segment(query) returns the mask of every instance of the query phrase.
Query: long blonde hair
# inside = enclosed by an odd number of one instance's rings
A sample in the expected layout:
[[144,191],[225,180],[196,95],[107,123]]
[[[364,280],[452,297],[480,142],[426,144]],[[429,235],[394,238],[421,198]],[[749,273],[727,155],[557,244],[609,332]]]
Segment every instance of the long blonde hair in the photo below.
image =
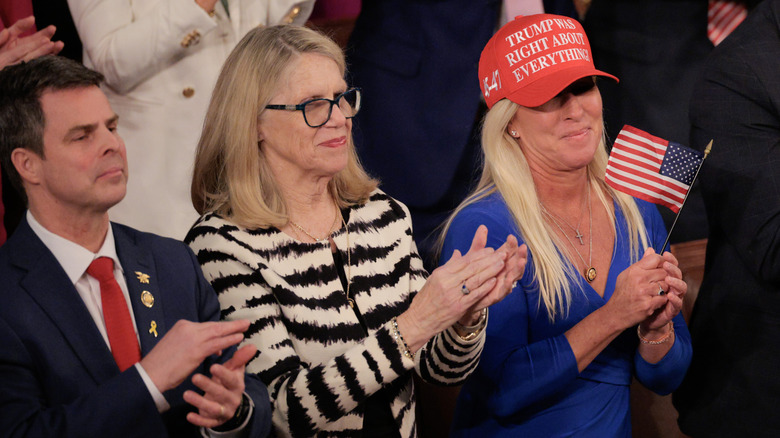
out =
[[[245,36],[231,53],[223,66],[210,102],[196,155],[191,191],[193,205],[200,214],[215,212],[245,228],[283,227],[289,221],[286,203],[258,143],[258,120],[278,88],[284,84],[283,77],[293,63],[301,54],[310,53],[322,55],[335,61],[344,77],[346,70],[344,55],[339,46],[326,36],[308,28],[292,25],[280,25],[254,29]],[[350,136],[347,166],[329,182],[328,189],[340,207],[363,203],[377,186],[377,182],[369,177],[360,164]]]
[[[567,314],[571,297],[570,281],[576,279],[578,275],[574,267],[563,258],[559,249],[567,247],[543,217],[533,178],[525,156],[515,140],[507,133],[507,127],[519,106],[506,98],[495,104],[484,117],[482,129],[482,146],[484,159],[481,178],[475,190],[458,206],[445,223],[440,241],[440,245],[455,216],[466,207],[498,191],[501,195],[514,219],[517,230],[525,242],[532,257],[533,281],[539,286],[540,304],[545,305],[550,321]],[[648,247],[648,238],[642,217],[633,198],[625,194],[615,191],[605,183],[604,176],[608,157],[603,139],[587,169],[588,184],[611,217],[613,224],[615,219],[610,203],[614,199],[626,218],[632,261],[639,260],[640,247]]]

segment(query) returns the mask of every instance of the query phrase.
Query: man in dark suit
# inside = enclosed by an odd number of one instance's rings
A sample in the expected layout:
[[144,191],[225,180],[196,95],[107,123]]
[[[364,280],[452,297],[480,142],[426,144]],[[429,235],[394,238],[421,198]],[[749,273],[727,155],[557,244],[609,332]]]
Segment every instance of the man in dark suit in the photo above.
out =
[[266,388],[255,378],[244,375],[244,365],[257,352],[253,346],[235,350],[249,324],[245,321],[219,322],[219,307],[215,293],[203,277],[196,259],[184,244],[110,223],[106,211],[124,197],[127,178],[125,146],[116,133],[117,117],[99,86],[103,76],[65,58],[49,56],[7,68],[0,72],[0,153],[5,171],[26,196],[29,209],[17,230],[0,251],[0,435],[40,437],[179,437],[231,433],[235,436],[266,436],[270,427],[270,410]]
[[693,359],[685,380],[674,396],[682,431],[694,437],[780,437],[780,418],[775,414],[780,398],[780,247],[780,77],[780,0],[766,0],[754,9],[743,23],[714,50],[704,69],[704,75],[695,88],[690,110],[692,129],[691,145],[701,149],[713,138],[712,153],[702,168],[700,180],[710,228],[704,278],[689,324],[693,345]]
[[[707,35],[708,2],[700,0],[592,0],[582,23],[591,44],[595,64],[598,69],[610,72],[620,78],[620,83],[609,81],[598,82],[604,108],[604,117],[607,135],[612,141],[626,123],[665,139],[687,145],[690,137],[690,128],[688,112],[694,85],[703,72],[705,61],[714,47]],[[671,236],[671,244],[707,238],[707,222],[698,182],[693,188]],[[659,209],[669,229],[676,215],[664,206]],[[748,8],[754,7],[760,0],[737,1]]]

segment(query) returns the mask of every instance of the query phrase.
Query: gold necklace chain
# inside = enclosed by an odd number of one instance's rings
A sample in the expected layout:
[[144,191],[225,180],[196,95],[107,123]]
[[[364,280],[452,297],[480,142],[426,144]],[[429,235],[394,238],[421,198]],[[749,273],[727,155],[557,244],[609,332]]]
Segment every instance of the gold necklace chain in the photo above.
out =
[[356,305],[355,300],[350,296],[351,278],[351,257],[350,236],[348,226],[344,219],[343,215],[340,215],[342,224],[345,228],[346,240],[347,267],[347,274],[346,272],[347,280],[346,297],[349,303],[350,307],[354,309]]
[[589,217],[589,260],[586,264],[585,260],[579,252],[573,242],[562,228],[553,215],[548,212],[540,202],[540,205],[543,213],[546,213],[553,223],[561,232],[570,244],[579,258],[586,267],[584,274],[586,280],[590,283],[596,279],[597,271],[592,264],[592,208],[590,200],[590,186],[588,182],[587,198]]
[[347,301],[352,309],[356,308],[356,303],[352,297],[351,299],[351,257],[350,236],[348,226],[337,205],[335,205],[336,209],[336,215],[333,224],[325,237],[321,238],[317,238],[308,232],[298,224],[291,220],[289,221],[294,227],[302,232],[312,239],[318,242],[329,240],[335,230],[335,224],[339,223],[338,219],[341,218],[341,223],[345,230],[346,240],[346,247],[347,263],[346,276],[347,284],[345,293]]
[[291,219],[289,221],[293,226],[302,232],[307,236],[313,240],[318,243],[329,239],[332,234],[335,230],[335,227],[338,222],[339,209],[336,205],[336,213],[333,221],[329,230],[325,236],[321,238],[318,238],[309,233],[309,232],[300,225],[295,222]]

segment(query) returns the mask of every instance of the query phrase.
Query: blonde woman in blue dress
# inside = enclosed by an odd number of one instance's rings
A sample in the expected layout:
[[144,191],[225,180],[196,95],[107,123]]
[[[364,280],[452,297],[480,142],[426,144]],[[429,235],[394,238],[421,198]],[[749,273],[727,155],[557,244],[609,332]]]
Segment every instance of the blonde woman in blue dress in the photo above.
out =
[[[528,263],[523,278],[506,299],[492,306],[485,347],[479,365],[460,392],[452,436],[631,437],[629,387],[633,377],[657,393],[669,393],[680,384],[691,358],[690,335],[679,312],[687,289],[676,260],[669,252],[657,255],[667,233],[655,206],[610,189],[603,181],[607,158],[603,137],[602,103],[595,77],[617,78],[594,69],[589,43],[578,21],[548,14],[516,18],[498,31],[483,51],[480,63],[480,82],[489,110],[484,122],[482,142],[485,157],[482,178],[475,192],[458,208],[445,226],[442,263],[456,249],[467,248],[475,229],[485,223],[494,237],[512,234],[528,247]],[[488,246],[502,245],[489,237]]]

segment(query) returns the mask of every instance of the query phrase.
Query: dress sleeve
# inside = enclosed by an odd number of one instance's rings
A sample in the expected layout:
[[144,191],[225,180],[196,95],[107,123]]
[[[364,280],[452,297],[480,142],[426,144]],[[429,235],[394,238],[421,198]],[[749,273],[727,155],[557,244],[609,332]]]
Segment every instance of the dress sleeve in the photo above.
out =
[[[526,407],[565,389],[578,375],[576,360],[567,339],[563,334],[534,342],[530,341],[530,316],[539,310],[535,306],[530,309],[526,293],[532,287],[531,274],[531,256],[529,252],[529,260],[523,277],[510,295],[490,308],[490,321],[486,329],[487,337],[478,372],[480,379],[488,386],[485,390],[487,409],[497,417],[509,417]],[[511,224],[489,210],[476,211],[464,210],[456,217],[447,233],[442,254],[446,260],[456,248],[462,251],[468,249],[476,229],[483,224],[488,228],[488,247],[499,248],[510,233],[522,241]]]
[[404,357],[391,334],[390,321],[348,350],[319,365],[310,366],[300,359],[286,325],[288,321],[282,317],[282,310],[260,269],[256,269],[258,257],[254,251],[228,233],[221,232],[216,228],[202,225],[191,230],[188,239],[202,266],[205,275],[219,295],[223,318],[228,320],[245,319],[252,321],[243,343],[253,343],[260,353],[247,365],[247,372],[257,373],[267,386],[273,410],[272,419],[274,427],[284,435],[299,436],[313,436],[328,423],[338,420],[348,414],[375,392],[394,381],[415,367],[414,360]]
[[94,67],[105,76],[107,85],[121,94],[126,92],[164,68],[175,59],[185,57],[188,53],[200,49],[193,38],[187,37],[195,32],[203,36],[217,27],[217,22],[192,0],[159,0],[142,15],[136,15],[130,0],[68,0],[68,4],[81,40]]

